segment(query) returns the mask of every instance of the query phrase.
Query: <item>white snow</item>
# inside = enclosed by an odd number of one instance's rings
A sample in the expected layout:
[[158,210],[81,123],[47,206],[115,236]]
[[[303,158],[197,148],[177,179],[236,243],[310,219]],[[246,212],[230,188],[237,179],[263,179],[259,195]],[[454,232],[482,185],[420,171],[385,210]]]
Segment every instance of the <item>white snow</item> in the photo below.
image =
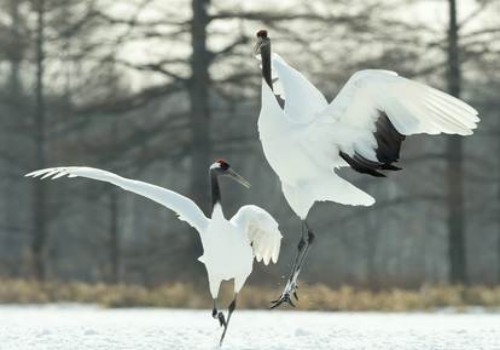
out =
[[[451,312],[427,314],[421,313],[395,314],[373,313],[339,313],[260,311],[235,311],[223,349],[333,349],[337,350],[386,349],[453,350],[464,349],[500,349],[500,315],[485,313],[456,314]],[[221,330],[211,316],[209,310],[129,309],[108,310],[85,306],[0,306],[0,350],[53,350],[64,349],[73,350],[128,349],[132,350],[177,349],[217,349]]]

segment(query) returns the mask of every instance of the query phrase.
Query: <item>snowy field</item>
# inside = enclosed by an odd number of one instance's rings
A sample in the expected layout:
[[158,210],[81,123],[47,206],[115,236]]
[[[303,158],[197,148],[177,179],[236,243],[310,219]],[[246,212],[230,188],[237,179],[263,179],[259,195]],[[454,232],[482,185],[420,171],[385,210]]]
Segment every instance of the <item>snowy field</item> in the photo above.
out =
[[[402,314],[360,313],[329,313],[266,311],[237,311],[234,315],[223,349],[355,349],[385,349],[458,350],[500,349],[500,314],[477,313],[459,314],[447,313],[425,314],[420,313]],[[216,349],[220,333],[215,320],[211,319],[209,311],[197,311],[154,309],[130,309],[110,310],[78,306],[2,306],[0,310],[0,350],[45,349],[49,350],[66,349],[72,350],[125,349]]]

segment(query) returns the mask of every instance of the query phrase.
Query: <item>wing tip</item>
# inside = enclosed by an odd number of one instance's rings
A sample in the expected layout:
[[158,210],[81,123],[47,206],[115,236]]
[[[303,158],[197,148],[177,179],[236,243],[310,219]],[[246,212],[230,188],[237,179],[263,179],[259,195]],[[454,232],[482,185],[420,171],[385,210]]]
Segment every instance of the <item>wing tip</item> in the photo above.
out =
[[360,204],[362,206],[366,206],[366,207],[374,205],[376,201],[373,197],[370,196],[370,199],[367,200]]
[[67,167],[56,167],[54,168],[48,168],[36,170],[31,172],[24,175],[24,177],[39,178],[40,180],[49,179],[53,180],[66,176],[70,178],[74,178],[79,176],[78,175],[71,173]]
[[35,170],[24,175],[24,177],[29,177],[36,178],[41,176],[45,176],[46,174],[51,172],[54,169],[50,168],[44,168],[46,169],[41,169]]

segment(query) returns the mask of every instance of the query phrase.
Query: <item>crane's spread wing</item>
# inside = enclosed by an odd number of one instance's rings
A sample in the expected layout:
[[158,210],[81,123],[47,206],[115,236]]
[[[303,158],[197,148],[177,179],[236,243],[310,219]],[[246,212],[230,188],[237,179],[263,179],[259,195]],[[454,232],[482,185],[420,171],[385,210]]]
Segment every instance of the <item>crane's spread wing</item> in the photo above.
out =
[[83,177],[110,183],[120,187],[126,190],[148,198],[172,210],[178,214],[179,219],[187,222],[201,233],[205,230],[208,220],[200,209],[192,200],[173,191],[154,185],[143,182],[122,177],[113,173],[99,169],[88,167],[58,167],[39,170],[30,173],[25,176],[33,177],[50,178],[55,179],[66,176],[71,177]]
[[351,77],[331,104],[327,105],[323,96],[303,75],[290,66],[279,56],[274,54],[272,59],[273,69],[278,77],[286,96],[284,113],[289,121],[303,124],[302,132],[303,146],[318,158],[328,155],[334,158],[334,166],[349,165],[357,171],[377,176],[385,176],[377,170],[400,170],[392,164],[398,161],[401,145],[406,136],[420,133],[435,134],[442,133],[464,135],[471,135],[479,120],[477,111],[466,103],[441,91],[425,85],[399,76],[394,72],[383,70],[363,70],[356,73]]
[[466,103],[441,91],[417,82],[398,76],[395,72],[380,70],[363,70],[354,74],[327,108],[318,115],[328,118],[333,118],[337,127],[348,131],[346,135],[353,134],[352,140],[341,146],[341,157],[356,170],[376,176],[383,176],[375,170],[400,170],[391,163],[398,161],[401,144],[406,136],[420,133],[435,134],[442,133],[464,135],[471,135],[479,120],[477,111]]
[[268,212],[261,208],[253,205],[247,205],[240,208],[238,212],[231,218],[231,223],[237,227],[242,229],[247,235],[257,261],[262,261],[267,266],[272,259],[273,264],[277,262],[279,254],[282,236],[278,228],[278,224],[272,216]]
[[441,91],[420,83],[398,76],[395,72],[380,70],[362,70],[353,75],[325,111],[325,113],[341,117],[340,121],[353,126],[364,127],[371,126],[372,130],[381,112],[386,114],[388,118],[398,132],[404,135],[410,135],[420,133],[436,134],[443,133],[465,135],[470,135],[477,126],[479,120],[477,111],[466,103]]

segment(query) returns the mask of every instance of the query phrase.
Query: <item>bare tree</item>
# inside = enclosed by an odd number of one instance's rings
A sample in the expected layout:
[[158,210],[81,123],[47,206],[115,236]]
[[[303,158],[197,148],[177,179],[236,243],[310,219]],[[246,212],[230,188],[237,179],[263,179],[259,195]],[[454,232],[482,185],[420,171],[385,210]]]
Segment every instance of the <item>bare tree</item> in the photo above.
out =
[[20,28],[21,23],[19,7],[21,1],[11,0],[9,1],[10,15],[12,22],[10,28],[10,37],[7,54],[10,62],[9,91],[13,99],[17,101],[22,91],[22,85],[20,77],[20,66],[22,59],[22,52],[23,48],[21,39]]
[[190,111],[190,120],[193,140],[192,145],[192,149],[191,192],[192,196],[201,208],[206,209],[208,204],[207,197],[207,188],[206,173],[210,162],[211,150],[210,125],[210,107],[209,97],[210,81],[209,68],[211,59],[210,54],[207,48],[207,27],[209,23],[208,8],[210,4],[210,0],[192,0],[192,6],[193,16],[191,20],[191,31],[192,55],[190,60],[191,64],[191,77],[189,81]]
[[[464,192],[463,157],[463,141],[461,136],[457,135],[453,135],[449,137],[447,144],[447,155],[448,167],[447,171],[448,195],[448,228],[449,250],[449,279],[451,283],[458,283],[467,284],[466,244],[465,239],[465,227]],[[460,97],[461,89],[461,77],[459,43],[459,29],[457,21],[457,5],[456,0],[449,0],[449,13],[448,46],[447,56],[448,62],[447,78],[448,90],[450,94],[458,98]]]
[[[37,17],[36,50],[36,79],[35,94],[34,117],[35,162],[38,169],[46,168],[47,147],[46,136],[46,120],[44,82],[44,69],[45,53],[44,49],[45,39],[45,0],[36,0],[34,4]],[[39,280],[44,280],[46,276],[46,265],[45,260],[47,235],[46,190],[46,185],[42,182],[34,182],[33,203],[33,235],[31,247],[32,259],[32,269],[33,277]]]

